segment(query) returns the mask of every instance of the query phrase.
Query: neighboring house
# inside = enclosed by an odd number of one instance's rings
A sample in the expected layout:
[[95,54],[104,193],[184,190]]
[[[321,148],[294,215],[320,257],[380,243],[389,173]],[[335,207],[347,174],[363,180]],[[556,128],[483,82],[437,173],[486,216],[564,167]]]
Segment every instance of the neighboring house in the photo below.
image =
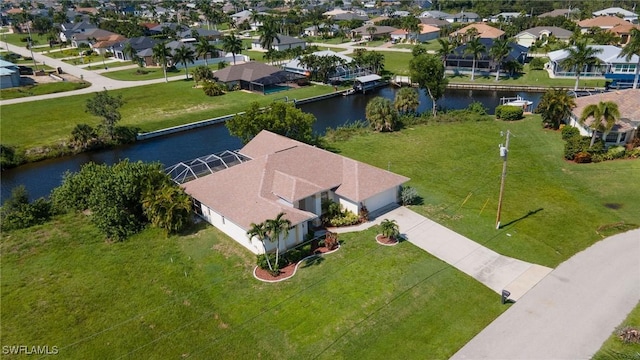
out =
[[629,22],[637,24],[638,22],[638,14],[619,7],[612,7],[598,11],[593,12],[593,16],[613,16],[620,17]]
[[489,21],[493,23],[502,22],[510,22],[514,19],[524,15],[522,13],[518,12],[503,12],[489,17]]
[[220,31],[201,28],[192,28],[178,33],[178,37],[182,40],[179,40],[186,43],[191,42],[197,42],[195,35],[200,38],[204,38],[210,41],[216,41],[222,39],[224,35]]
[[83,32],[77,33],[72,35],[70,40],[72,47],[79,47],[83,44],[88,44],[93,50],[93,44],[104,41],[112,41],[112,45],[127,38],[123,36],[106,30],[94,28],[96,29],[89,29]]
[[614,16],[599,16],[592,18],[583,20],[578,22],[578,26],[580,27],[582,33],[587,33],[590,28],[597,27],[605,30],[609,30],[618,25],[625,24],[629,24],[629,22],[621,18]]
[[334,8],[333,10],[327,11],[323,13],[323,16],[327,17],[331,17],[337,15],[347,13],[354,13],[351,11],[345,10],[338,8]]
[[322,200],[333,200],[357,215],[364,205],[370,212],[380,211],[398,202],[400,186],[410,179],[406,177],[395,174],[352,159],[263,130],[238,152],[251,160],[185,183],[181,185],[193,199],[197,214],[255,254],[268,253],[275,250],[277,242],[265,241],[263,245],[257,238],[249,239],[246,234],[252,225],[274,218],[283,211],[291,226],[288,237],[280,241],[280,250],[285,251],[303,242],[306,236],[318,224],[322,211]]
[[176,34],[178,34],[189,30],[188,26],[175,23],[161,23],[157,25],[148,29],[151,36],[158,35],[162,35],[164,31],[168,31],[164,29],[168,29]]
[[450,14],[445,12],[434,10],[423,11],[419,16],[419,17],[424,18],[429,18],[444,19],[452,15]]
[[407,41],[411,39],[414,39],[419,42],[425,42],[439,38],[440,30],[438,27],[423,24],[419,24],[420,29],[418,33],[410,33],[403,29],[398,29],[390,34],[392,40],[399,41]]
[[19,68],[16,64],[0,59],[0,89],[3,89],[20,86],[20,77]]
[[99,55],[104,56],[108,52],[113,52],[112,50],[113,46],[122,42],[126,40],[126,37],[118,34],[114,34],[107,37],[102,37],[95,42],[96,43],[91,44],[91,48],[99,54]]
[[[271,46],[271,48],[277,51],[283,51],[289,49],[297,48],[306,49],[306,42],[305,40],[280,34],[278,34],[278,38],[274,39],[273,43]],[[252,42],[252,50],[269,50],[263,48],[261,44],[259,39],[254,39]]]
[[154,38],[148,37],[136,37],[114,44],[111,50],[116,58],[122,60],[132,60],[128,55],[124,54],[124,49],[127,43],[130,43],[132,48],[136,51],[137,55],[138,56],[143,59],[144,64],[147,66],[154,66],[155,62],[152,58],[153,56],[152,47],[160,41]]
[[80,34],[93,29],[97,29],[97,25],[84,21],[77,23],[65,23],[60,25],[60,31],[59,35],[60,41],[64,42],[71,41],[73,36],[77,34]]
[[[366,67],[361,67],[355,63],[351,57],[329,50],[325,50],[312,53],[312,55],[320,57],[335,56],[341,59],[345,63],[337,66],[334,72],[328,75],[329,81],[342,81],[351,80],[358,76],[371,74],[371,70]],[[286,71],[306,76],[310,76],[310,69],[300,63],[301,57],[297,57],[284,65],[283,68]]]
[[580,13],[580,9],[576,8],[572,8],[574,9],[556,9],[539,15],[537,16],[541,18],[550,17],[555,17],[562,16],[566,18],[573,17],[579,17]]
[[632,29],[640,29],[640,25],[634,24],[621,24],[616,26],[609,30],[609,31],[613,33],[620,38],[619,44],[623,47],[628,44],[631,39],[630,33]]
[[623,145],[631,141],[635,137],[640,125],[640,89],[629,89],[603,93],[575,98],[576,105],[566,122],[571,126],[578,128],[582,136],[592,136],[593,132],[588,126],[594,121],[593,117],[588,118],[583,125],[578,121],[585,107],[591,104],[597,104],[602,101],[611,101],[617,104],[620,112],[620,118],[615,124],[609,133],[596,135],[600,138],[604,137],[606,147],[610,146]]
[[525,30],[517,34],[514,38],[516,42],[520,45],[527,47],[531,47],[537,40],[542,40],[545,44],[549,36],[553,35],[557,39],[561,41],[567,42],[571,37],[573,33],[570,31],[562,28],[551,26],[547,26],[543,27],[536,27]]
[[505,32],[499,29],[489,25],[482,23],[474,23],[460,29],[451,33],[449,36],[450,39],[457,39],[463,42],[469,41],[469,35],[466,33],[474,28],[478,34],[476,36],[482,39],[496,39],[504,37]]
[[463,11],[455,14],[451,14],[440,11],[434,10],[428,10],[430,11],[425,11],[420,14],[419,18],[432,18],[444,20],[450,23],[472,23],[480,21],[481,19],[479,15],[475,13]]
[[341,21],[347,21],[356,20],[365,21],[369,20],[369,17],[365,15],[361,15],[351,12],[346,12],[348,13],[343,13],[331,16],[330,18],[334,21],[336,22]]
[[431,17],[419,17],[419,21],[420,20],[422,24],[433,26],[440,28],[448,27],[452,25],[451,24],[445,20],[440,19]]
[[217,71],[213,74],[219,81],[230,87],[238,86],[241,89],[265,93],[268,93],[271,88],[276,88],[283,84],[305,78],[305,76],[285,71],[277,67],[258,62],[249,62],[241,64],[233,65]]
[[340,31],[340,26],[336,24],[329,25],[322,23],[318,27],[314,26],[310,26],[304,29],[303,34],[307,36],[311,36],[315,37],[325,35],[331,37],[338,35]]
[[[603,50],[599,54],[595,54],[600,63],[595,65],[586,66],[581,73],[581,77],[602,77],[612,81],[611,86],[625,86],[633,82],[636,68],[639,59],[638,55],[633,55],[628,62],[624,56],[620,54],[622,48],[610,45],[591,45],[590,47]],[[555,76],[564,76],[575,77],[575,68],[569,69],[564,69],[561,65],[562,61],[568,57],[568,51],[565,49],[549,52],[548,55],[551,66],[551,70]]]
[[[448,55],[446,63],[447,69],[456,72],[464,72],[471,71],[473,64],[473,56],[465,53],[467,45],[465,44],[455,48],[452,54]],[[476,74],[480,74],[487,75],[496,71],[498,65],[490,55],[490,50],[494,43],[494,39],[482,38],[478,41],[485,46],[486,50],[476,62]],[[501,66],[501,71],[504,72],[504,63],[515,61],[523,63],[527,57],[528,48],[514,43],[509,43],[510,51],[508,55],[503,60]]]
[[[383,38],[391,35],[390,34],[398,29],[394,27],[389,26],[371,25],[365,25],[351,30],[352,34],[352,37],[360,37],[364,40],[373,40]],[[375,31],[372,33],[369,32],[369,28],[375,28]]]

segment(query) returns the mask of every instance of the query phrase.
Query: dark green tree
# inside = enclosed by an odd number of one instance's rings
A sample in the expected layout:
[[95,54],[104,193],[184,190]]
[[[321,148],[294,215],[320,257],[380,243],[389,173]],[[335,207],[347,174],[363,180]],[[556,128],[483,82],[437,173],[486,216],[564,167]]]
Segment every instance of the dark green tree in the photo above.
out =
[[580,76],[581,74],[587,66],[599,64],[600,60],[595,56],[603,51],[603,50],[588,45],[586,40],[576,42],[575,46],[567,48],[567,57],[560,62],[562,67],[568,70],[575,69],[576,79],[574,91],[578,90]]
[[394,106],[397,111],[403,113],[415,113],[419,105],[419,97],[418,93],[415,89],[408,87],[402,87],[396,94],[394,102]]
[[398,118],[398,113],[390,100],[379,96],[370,100],[367,104],[365,110],[366,118],[367,120],[375,131],[394,131]]
[[109,95],[108,91],[104,89],[104,91],[96,93],[94,97],[87,100],[85,111],[95,116],[102,118],[102,124],[104,127],[111,140],[115,139],[114,138],[116,124],[122,118],[119,110],[124,104],[121,95],[115,96]]
[[557,130],[563,121],[568,118],[571,113],[571,111],[576,105],[574,96],[569,95],[567,91],[559,88],[553,88],[546,91],[543,95],[538,105],[535,110],[535,112],[541,114],[542,120],[545,127],[550,127]]
[[177,63],[182,63],[185,68],[186,74],[186,79],[189,80],[188,63],[194,63],[195,59],[195,54],[194,50],[188,47],[183,44],[183,45],[178,48],[174,50],[173,56],[173,60]]
[[165,42],[160,42],[153,46],[152,51],[154,60],[162,66],[165,82],[168,82],[167,74],[167,70],[169,59],[171,56],[171,50],[167,47]]
[[448,81],[444,76],[445,69],[442,62],[437,56],[429,54],[424,54],[410,60],[409,67],[412,81],[418,83],[420,88],[425,89],[432,101],[432,113],[435,117],[437,113],[437,100],[441,98],[444,94]]
[[481,43],[479,38],[475,36],[469,35],[473,37],[467,43],[465,48],[464,53],[472,56],[472,66],[471,81],[474,81],[475,71],[477,61],[486,50],[485,45]]
[[231,32],[231,34],[223,38],[223,47],[224,51],[232,53],[234,64],[236,64],[236,55],[242,51],[243,47],[242,41],[240,38],[236,37],[235,32]]
[[583,110],[579,121],[584,125],[589,118],[594,118],[588,125],[592,130],[592,135],[589,147],[593,147],[598,131],[603,134],[603,139],[606,138],[606,134],[611,130],[620,116],[619,108],[617,103],[610,101],[601,101],[597,104],[591,104],[586,106]]
[[489,50],[490,55],[496,63],[496,76],[495,81],[499,81],[501,65],[503,61],[507,56],[511,50],[510,43],[507,39],[496,39],[493,44]]

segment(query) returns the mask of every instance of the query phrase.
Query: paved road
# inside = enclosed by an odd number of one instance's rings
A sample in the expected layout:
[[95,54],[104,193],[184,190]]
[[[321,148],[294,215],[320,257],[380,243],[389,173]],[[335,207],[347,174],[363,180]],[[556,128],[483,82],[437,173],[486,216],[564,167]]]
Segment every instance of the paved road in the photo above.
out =
[[[63,71],[78,78],[82,78],[92,84],[86,88],[72,91],[5,100],[0,101],[0,105],[4,105],[64,97],[101,91],[105,89],[109,90],[133,87],[165,82],[165,78],[141,81],[126,81],[114,80],[106,77],[95,71],[86,70],[74,65],[66,63],[60,60],[51,58],[39,53],[33,52],[34,58],[38,64],[44,64],[51,67],[56,68],[60,67]],[[24,48],[8,44],[10,51],[21,55],[31,57],[30,51]],[[184,74],[178,76],[170,77],[169,81],[184,79]],[[7,44],[1,43],[2,47],[6,48]]]
[[[349,229],[353,231],[358,231],[375,224],[379,224],[382,218],[396,220],[403,237],[413,244],[435,256],[474,278],[500,295],[503,290],[508,290],[511,294],[509,299],[517,301],[553,270],[546,267],[501,255],[405,207],[398,207],[378,217],[371,222]],[[343,232],[345,228],[338,228],[332,231]]]
[[564,262],[454,355],[452,359],[589,359],[597,350],[640,300],[640,229],[610,237],[595,244]]

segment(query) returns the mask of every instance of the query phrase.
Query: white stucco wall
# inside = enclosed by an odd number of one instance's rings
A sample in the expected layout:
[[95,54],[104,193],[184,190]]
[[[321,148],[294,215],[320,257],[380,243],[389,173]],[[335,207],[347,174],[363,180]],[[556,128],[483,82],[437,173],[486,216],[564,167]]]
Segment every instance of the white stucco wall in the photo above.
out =
[[202,210],[202,217],[208,222],[246,248],[255,254],[260,254],[264,252],[261,242],[257,239],[249,240],[244,229],[225,218],[221,215],[210,209],[206,205],[202,204],[201,206]]
[[364,204],[370,213],[390,204],[398,202],[398,187],[396,186],[371,197],[363,201]]
[[357,214],[359,213],[359,204],[345,198],[339,197],[338,200],[339,204],[345,209]]

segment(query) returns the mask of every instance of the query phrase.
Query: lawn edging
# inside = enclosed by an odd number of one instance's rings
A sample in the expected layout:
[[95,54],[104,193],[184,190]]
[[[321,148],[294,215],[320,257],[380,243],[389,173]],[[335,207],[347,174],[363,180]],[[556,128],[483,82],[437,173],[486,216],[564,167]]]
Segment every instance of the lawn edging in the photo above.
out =
[[298,268],[302,263],[307,261],[307,260],[336,252],[341,248],[339,242],[336,249],[328,251],[323,253],[310,255],[302,259],[295,264],[293,271],[290,275],[282,278],[272,280],[260,278],[257,274],[258,266],[254,266],[253,275],[257,280],[268,283],[275,283],[284,281],[289,279],[293,277],[296,273]]

